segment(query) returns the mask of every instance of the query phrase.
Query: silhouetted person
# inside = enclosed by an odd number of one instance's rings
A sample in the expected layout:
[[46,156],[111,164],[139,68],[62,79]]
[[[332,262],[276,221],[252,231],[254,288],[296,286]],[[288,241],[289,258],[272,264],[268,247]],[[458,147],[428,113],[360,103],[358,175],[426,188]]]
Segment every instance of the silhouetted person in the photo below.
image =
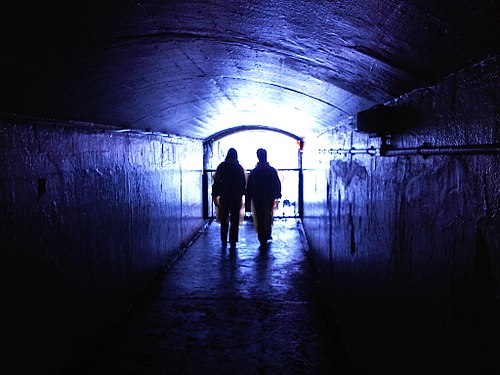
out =
[[225,245],[227,242],[229,230],[229,241],[233,249],[238,240],[238,236],[240,220],[240,211],[242,208],[242,197],[245,191],[246,179],[245,171],[238,161],[237,156],[237,152],[234,148],[230,148],[224,161],[219,164],[213,177],[214,179],[212,190],[212,194],[213,200],[218,209],[217,218],[221,225],[221,242]]
[[251,172],[248,179],[246,194],[246,199],[247,209],[252,211],[255,229],[257,230],[259,242],[263,247],[267,246],[267,241],[271,239],[272,226],[274,209],[278,199],[281,197],[281,184],[276,169],[271,166],[267,161],[267,150],[260,148],[257,151],[257,156],[259,161],[256,166]]

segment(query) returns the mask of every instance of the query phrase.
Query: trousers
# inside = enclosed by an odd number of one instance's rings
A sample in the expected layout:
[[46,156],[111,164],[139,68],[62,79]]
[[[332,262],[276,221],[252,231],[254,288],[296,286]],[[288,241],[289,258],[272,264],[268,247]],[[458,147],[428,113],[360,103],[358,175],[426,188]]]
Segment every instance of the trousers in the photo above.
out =
[[227,243],[229,232],[229,241],[232,245],[238,241],[240,218],[240,211],[242,206],[242,202],[241,198],[238,200],[227,200],[221,199],[219,209],[219,213],[221,228],[221,243]]
[[274,200],[272,201],[256,202],[252,201],[252,211],[254,222],[254,226],[256,230],[258,235],[258,239],[261,244],[266,244],[268,239],[269,241],[272,237],[272,228],[274,209]]

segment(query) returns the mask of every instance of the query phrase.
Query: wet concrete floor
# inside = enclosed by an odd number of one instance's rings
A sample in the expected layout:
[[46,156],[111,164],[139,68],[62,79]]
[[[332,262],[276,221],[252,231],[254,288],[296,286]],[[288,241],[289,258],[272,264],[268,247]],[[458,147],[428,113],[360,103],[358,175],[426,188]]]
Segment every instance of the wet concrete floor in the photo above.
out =
[[219,237],[219,224],[211,223],[141,301],[114,334],[103,342],[71,369],[71,373],[92,374],[346,374],[350,373],[341,342],[321,303],[321,287],[307,258],[307,246],[304,242],[299,221],[292,219],[275,219],[272,239],[267,249],[261,249],[251,222],[244,222],[240,229],[240,237],[236,249],[221,245]]

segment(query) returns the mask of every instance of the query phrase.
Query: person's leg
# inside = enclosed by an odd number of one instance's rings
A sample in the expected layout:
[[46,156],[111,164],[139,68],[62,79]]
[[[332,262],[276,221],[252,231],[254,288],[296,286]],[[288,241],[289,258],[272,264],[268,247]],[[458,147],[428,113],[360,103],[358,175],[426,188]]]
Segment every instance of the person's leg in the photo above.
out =
[[219,209],[220,221],[221,229],[220,233],[221,237],[221,241],[224,245],[225,244],[227,243],[229,224],[228,220],[229,218],[229,211],[226,203],[220,203]]
[[231,210],[230,220],[229,241],[232,245],[239,241],[238,240],[239,228],[239,217],[236,210]]
[[257,226],[258,239],[262,246],[267,243],[268,235],[268,218],[267,218],[269,210],[268,205],[259,202],[259,203],[254,205],[255,207],[255,212],[258,225]]
[[273,215],[273,209],[272,204],[265,204],[264,206],[263,204],[262,221],[262,236],[263,240],[267,242],[271,237],[271,230]]
[[241,201],[236,201],[231,205],[230,212],[230,222],[229,237],[229,241],[232,245],[239,241],[238,240],[239,228],[239,213],[241,206]]
[[272,231],[274,216],[275,208],[274,203],[275,205],[274,200],[271,204],[270,202],[270,209],[268,217],[268,228],[267,239],[270,240],[272,239]]

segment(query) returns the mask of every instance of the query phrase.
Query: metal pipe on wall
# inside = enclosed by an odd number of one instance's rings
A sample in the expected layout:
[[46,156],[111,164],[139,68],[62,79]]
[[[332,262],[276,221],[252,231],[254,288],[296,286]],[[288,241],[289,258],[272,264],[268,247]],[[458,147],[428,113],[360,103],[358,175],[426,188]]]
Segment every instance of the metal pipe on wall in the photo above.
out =
[[344,149],[340,149],[318,150],[318,153],[331,155],[334,154],[367,154],[373,156],[391,156],[414,155],[428,156],[435,155],[464,154],[500,154],[500,144],[480,145],[448,146],[432,146],[428,145],[411,148],[397,148],[384,144],[379,148],[373,147],[361,149],[356,148]]
[[383,156],[417,155],[428,156],[434,155],[467,154],[500,154],[500,144],[491,144],[489,145],[475,145],[453,146],[432,146],[428,145],[412,148],[391,148],[390,146],[380,147],[380,155]]

